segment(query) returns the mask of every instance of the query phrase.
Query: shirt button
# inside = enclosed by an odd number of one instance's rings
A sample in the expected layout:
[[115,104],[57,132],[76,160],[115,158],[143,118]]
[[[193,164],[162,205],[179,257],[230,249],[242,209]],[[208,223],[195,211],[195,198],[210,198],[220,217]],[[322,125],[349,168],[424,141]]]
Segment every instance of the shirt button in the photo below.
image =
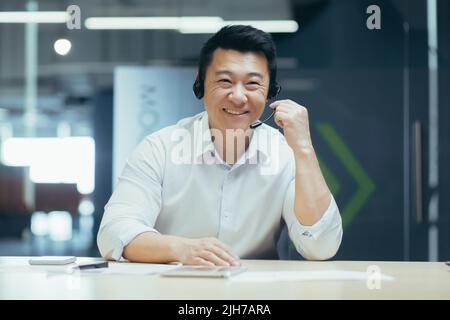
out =
[[301,234],[304,236],[308,237],[312,237],[312,235],[309,231],[305,231]]

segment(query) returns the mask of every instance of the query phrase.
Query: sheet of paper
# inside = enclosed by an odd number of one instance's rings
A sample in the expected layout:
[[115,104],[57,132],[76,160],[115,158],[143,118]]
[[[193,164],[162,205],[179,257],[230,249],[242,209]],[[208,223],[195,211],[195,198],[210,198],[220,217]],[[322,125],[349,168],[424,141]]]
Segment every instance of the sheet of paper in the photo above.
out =
[[0,265],[0,273],[6,272],[9,273],[31,272],[36,273],[70,273],[70,271],[75,264],[67,264],[69,265],[55,266],[44,266],[38,265],[34,266],[28,265]]
[[158,274],[181,266],[177,264],[148,264],[140,263],[118,262],[109,262],[109,268],[90,269],[79,271],[81,270],[75,268],[77,264],[71,264],[63,266],[42,266],[20,265],[0,265],[0,273],[4,272],[13,273],[23,272],[32,273],[62,274],[70,274],[76,272],[80,272],[83,274],[112,274],[135,275],[143,275]]
[[[361,280],[366,281],[368,277],[373,275],[366,272],[347,271],[337,270],[325,270],[323,271],[278,271],[256,272],[249,272],[243,273],[231,278],[232,281],[249,282],[260,282],[283,281],[318,281],[322,280],[326,281],[335,280]],[[383,281],[391,281],[395,279],[391,276],[383,274],[379,274],[379,279]]]

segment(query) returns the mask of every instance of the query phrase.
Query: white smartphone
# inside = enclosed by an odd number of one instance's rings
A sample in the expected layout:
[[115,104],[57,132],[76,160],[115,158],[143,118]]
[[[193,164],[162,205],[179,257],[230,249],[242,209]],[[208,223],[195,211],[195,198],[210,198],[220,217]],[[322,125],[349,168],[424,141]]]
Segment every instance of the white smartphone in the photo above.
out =
[[171,277],[203,277],[224,278],[228,278],[230,277],[246,271],[248,269],[244,267],[219,267],[197,266],[181,266],[181,267],[170,270],[166,272],[161,273],[162,276]]
[[76,261],[76,257],[74,256],[42,256],[38,257],[34,257],[29,259],[29,264],[32,265],[64,265],[72,263]]

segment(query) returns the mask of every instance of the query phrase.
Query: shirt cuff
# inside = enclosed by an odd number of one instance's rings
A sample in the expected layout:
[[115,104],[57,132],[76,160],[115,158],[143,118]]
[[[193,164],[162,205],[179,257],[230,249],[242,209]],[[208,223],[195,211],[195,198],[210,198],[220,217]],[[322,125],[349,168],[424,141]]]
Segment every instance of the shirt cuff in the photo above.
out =
[[303,225],[299,222],[298,218],[295,219],[295,227],[297,231],[302,237],[311,238],[315,240],[319,238],[329,227],[336,215],[339,211],[333,195],[331,195],[330,203],[324,214],[322,216],[315,224],[311,226],[307,226]]

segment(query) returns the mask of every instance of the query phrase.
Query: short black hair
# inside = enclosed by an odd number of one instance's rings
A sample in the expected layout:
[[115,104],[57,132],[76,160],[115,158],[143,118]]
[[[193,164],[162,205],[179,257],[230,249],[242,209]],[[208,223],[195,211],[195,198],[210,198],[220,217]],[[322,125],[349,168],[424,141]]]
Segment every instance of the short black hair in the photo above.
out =
[[247,25],[229,25],[222,28],[208,40],[206,41],[201,50],[198,69],[198,82],[203,96],[204,83],[207,67],[210,65],[214,51],[219,48],[226,49],[230,49],[245,53],[248,52],[257,52],[264,55],[267,59],[270,79],[268,98],[275,96],[275,91],[278,91],[278,86],[276,82],[277,67],[276,60],[276,48],[271,35],[263,31]]

